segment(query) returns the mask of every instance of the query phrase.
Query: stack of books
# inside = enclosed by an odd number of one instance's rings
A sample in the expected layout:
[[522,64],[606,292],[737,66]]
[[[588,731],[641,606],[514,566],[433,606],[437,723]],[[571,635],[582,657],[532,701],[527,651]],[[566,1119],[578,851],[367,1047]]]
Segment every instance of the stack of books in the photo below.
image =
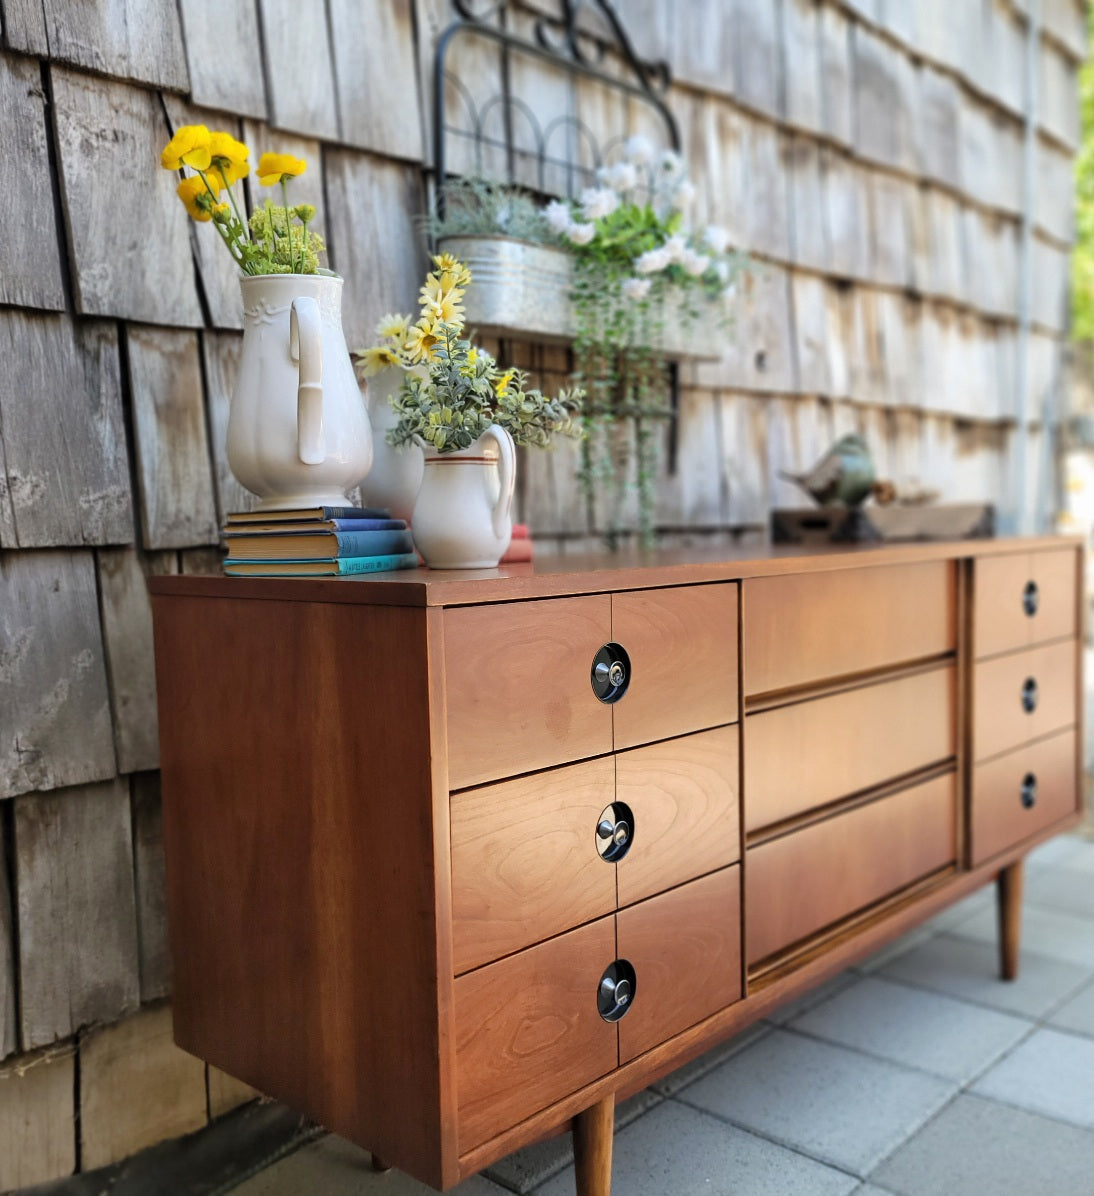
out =
[[514,524],[512,531],[512,537],[509,545],[499,563],[502,565],[529,562],[533,559],[533,545],[530,535],[528,526],[523,524]]
[[223,571],[232,576],[343,576],[417,567],[419,560],[406,521],[391,519],[387,510],[322,506],[313,508],[230,514],[222,533],[229,550]]

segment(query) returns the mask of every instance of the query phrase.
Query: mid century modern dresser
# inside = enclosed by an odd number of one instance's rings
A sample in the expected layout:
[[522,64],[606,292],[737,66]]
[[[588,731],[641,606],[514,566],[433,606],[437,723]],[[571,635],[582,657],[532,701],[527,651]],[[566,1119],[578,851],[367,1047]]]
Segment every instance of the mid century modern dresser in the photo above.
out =
[[1074,540],[1041,539],[840,549],[565,559],[484,572],[398,573],[357,580],[152,578],[178,1044],[319,1120],[432,1186],[445,1189],[516,1147],[573,1126],[580,1196],[609,1192],[613,1105],[986,881],[999,882],[1003,975],[1016,972],[1022,857],[1036,842],[1076,822],[1080,799],[1082,546]]

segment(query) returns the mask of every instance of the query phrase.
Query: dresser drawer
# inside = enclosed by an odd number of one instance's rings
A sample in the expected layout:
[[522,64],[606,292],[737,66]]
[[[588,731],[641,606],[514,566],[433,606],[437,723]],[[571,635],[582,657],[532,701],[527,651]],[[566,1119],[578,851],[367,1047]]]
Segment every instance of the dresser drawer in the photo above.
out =
[[951,757],[955,752],[955,668],[948,665],[836,694],[794,703],[748,716],[744,719],[744,798],[746,830],[755,830]]
[[455,1022],[459,1152],[464,1152],[618,1066],[617,1024],[603,1020],[597,1008],[597,992],[602,973],[616,959],[615,918],[610,916],[459,978],[455,983]]
[[975,561],[973,588],[973,650],[977,658],[1017,649],[1052,639],[1074,636],[1078,633],[1078,552],[1074,549],[1008,555],[981,559]]
[[861,910],[955,860],[956,780],[950,773],[747,850],[745,867],[746,953],[750,966],[838,921]]
[[1077,642],[1071,639],[977,662],[974,668],[973,699],[973,759],[979,761],[1074,724],[1077,710]]
[[458,974],[614,911],[616,902],[615,865],[602,859],[595,846],[595,832],[603,811],[615,796],[615,761],[605,757],[455,794],[451,799],[453,966]]
[[633,815],[633,839],[630,849],[616,864],[619,905],[625,906],[736,861],[739,857],[738,773],[738,728],[732,725],[619,753],[616,759],[616,800],[626,805]]
[[740,869],[735,865],[619,912],[617,916],[618,954],[633,966],[637,982],[633,1006],[619,1022],[620,1063],[626,1062],[741,998],[742,992],[740,941]]
[[975,866],[1031,835],[1065,818],[1078,808],[1076,745],[1074,730],[1069,730],[974,767],[972,783],[971,864]]
[[624,592],[612,596],[612,639],[625,649],[631,661],[631,678],[625,694],[612,706],[614,721],[614,745],[617,750],[735,721],[738,713],[737,645],[738,592],[736,583],[713,584]]
[[908,565],[859,568],[820,573],[754,579],[744,582],[744,685],[746,696],[766,693],[922,659],[954,650],[956,642],[956,576],[953,562],[928,562]]
[[611,638],[611,598],[608,594],[451,609],[444,611],[444,646],[449,786],[453,789],[605,753],[612,750],[612,707],[598,700],[589,681],[594,656]]

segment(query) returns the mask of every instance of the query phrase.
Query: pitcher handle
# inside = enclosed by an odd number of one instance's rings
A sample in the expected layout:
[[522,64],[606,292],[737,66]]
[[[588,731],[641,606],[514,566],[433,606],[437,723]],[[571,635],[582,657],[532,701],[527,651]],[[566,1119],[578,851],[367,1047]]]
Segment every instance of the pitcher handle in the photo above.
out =
[[505,534],[513,497],[515,478],[515,446],[511,436],[506,430],[496,425],[490,425],[483,434],[483,438],[493,438],[497,444],[499,452],[498,462],[500,487],[499,494],[492,511],[492,525],[495,536],[502,538]]
[[290,355],[299,367],[297,419],[298,457],[304,464],[313,465],[321,464],[325,459],[323,444],[322,339],[318,303],[311,296],[299,296],[292,301],[290,313]]

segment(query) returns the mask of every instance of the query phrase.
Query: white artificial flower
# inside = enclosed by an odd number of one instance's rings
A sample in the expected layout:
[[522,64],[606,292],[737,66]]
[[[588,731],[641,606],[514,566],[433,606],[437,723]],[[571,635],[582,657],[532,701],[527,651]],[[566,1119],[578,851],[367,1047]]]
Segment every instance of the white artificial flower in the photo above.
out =
[[716,261],[714,268],[716,276],[719,282],[724,285],[728,283],[730,279],[730,267],[728,262],[724,260]]
[[624,281],[621,287],[621,292],[624,298],[637,302],[645,299],[652,285],[652,280],[648,278],[633,277]]
[[669,238],[664,247],[670,262],[679,263],[683,261],[685,255],[690,252],[686,236],[681,233],[676,233]]
[[729,247],[730,237],[728,230],[721,226],[712,224],[707,226],[703,238],[704,244],[716,254],[724,254]]
[[581,223],[576,221],[569,224],[565,231],[565,235],[575,244],[584,245],[592,241],[596,232],[594,223]]
[[701,277],[711,265],[711,259],[705,254],[689,249],[681,258],[680,263],[685,272],[691,277]]
[[629,162],[618,162],[606,172],[606,182],[617,192],[624,193],[634,189],[638,181],[636,166]]
[[731,282],[722,290],[722,299],[727,303],[731,302],[737,297],[737,287],[736,282]]
[[683,161],[679,154],[672,150],[665,150],[661,155],[659,162],[660,171],[664,174],[670,176],[676,175],[682,173],[683,169]]
[[572,220],[570,207],[568,203],[558,200],[552,200],[546,207],[543,214],[549,225],[554,232],[560,234],[566,233]]
[[673,259],[665,246],[642,253],[634,263],[636,272],[642,276],[659,272],[671,264]]
[[637,134],[628,139],[625,146],[625,155],[628,161],[637,165],[643,165],[651,162],[654,155],[654,148],[652,143],[645,135]]
[[594,221],[608,216],[619,207],[619,198],[615,191],[608,187],[601,188],[588,188],[583,191],[580,197],[583,215],[586,221]]
[[696,188],[689,180],[683,180],[676,187],[672,196],[672,205],[675,210],[682,211],[693,201],[696,195]]

